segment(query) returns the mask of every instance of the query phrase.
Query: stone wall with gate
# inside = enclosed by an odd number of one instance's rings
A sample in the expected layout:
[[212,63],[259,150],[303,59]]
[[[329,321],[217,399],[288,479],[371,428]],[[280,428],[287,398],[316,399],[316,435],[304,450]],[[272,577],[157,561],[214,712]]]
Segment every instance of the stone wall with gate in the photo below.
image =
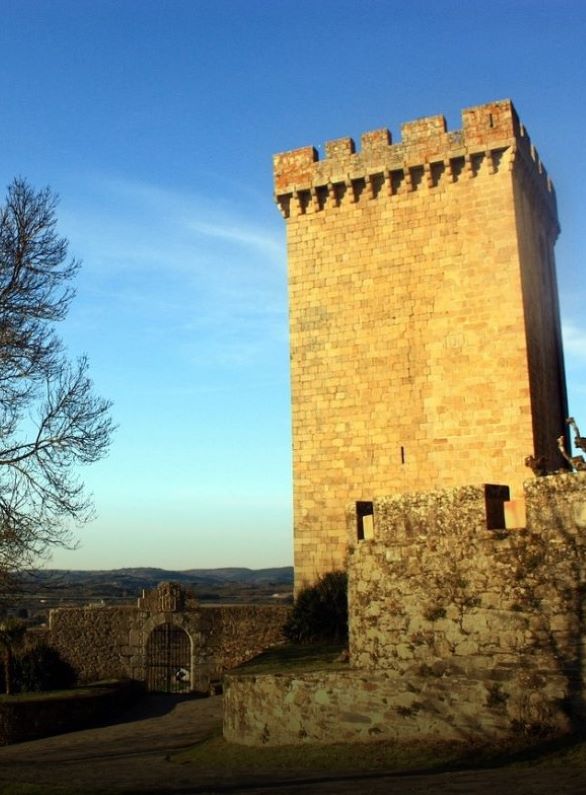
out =
[[81,682],[126,676],[146,683],[150,689],[173,691],[206,691],[223,673],[282,640],[282,628],[289,610],[284,605],[200,605],[192,593],[173,583],[161,583],[156,589],[143,593],[136,605],[119,607],[95,606],[55,609],[50,612],[49,625],[43,639],[60,653],[75,669]]

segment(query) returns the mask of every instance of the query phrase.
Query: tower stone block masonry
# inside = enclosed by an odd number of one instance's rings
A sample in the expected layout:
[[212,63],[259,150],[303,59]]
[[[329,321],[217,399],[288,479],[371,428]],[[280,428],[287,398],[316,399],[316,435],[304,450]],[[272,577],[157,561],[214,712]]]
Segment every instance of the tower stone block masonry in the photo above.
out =
[[522,482],[532,475],[523,462],[527,456],[545,457],[550,471],[562,465],[556,446],[567,414],[562,345],[553,249],[559,230],[554,188],[510,100],[504,100],[463,110],[461,130],[448,132],[444,116],[431,116],[402,125],[401,141],[393,144],[388,129],[364,133],[359,152],[349,137],[327,142],[323,161],[312,146],[274,156],[275,198],[286,221],[288,251],[293,441],[295,566],[297,587],[345,564],[347,531],[345,515],[348,505],[372,500],[372,494],[393,494],[481,483],[508,483],[513,499],[522,495]]

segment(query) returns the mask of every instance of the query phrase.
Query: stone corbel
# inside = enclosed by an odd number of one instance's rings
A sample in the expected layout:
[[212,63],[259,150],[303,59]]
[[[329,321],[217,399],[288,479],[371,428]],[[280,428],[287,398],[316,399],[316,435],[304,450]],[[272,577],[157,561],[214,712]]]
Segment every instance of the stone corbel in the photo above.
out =
[[425,161],[423,165],[424,171],[424,182],[428,188],[433,188],[433,180],[432,176],[431,167],[429,161]]
[[328,195],[328,199],[334,207],[339,206],[339,200],[333,183],[329,182],[327,186]]
[[345,181],[346,190],[348,194],[350,204],[351,203],[356,203],[356,198],[353,185],[352,180],[348,174]]

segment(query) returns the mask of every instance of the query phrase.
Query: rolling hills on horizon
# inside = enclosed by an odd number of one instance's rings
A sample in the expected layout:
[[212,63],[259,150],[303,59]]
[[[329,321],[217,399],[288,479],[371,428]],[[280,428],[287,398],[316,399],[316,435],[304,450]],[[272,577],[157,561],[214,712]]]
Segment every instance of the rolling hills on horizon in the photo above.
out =
[[293,586],[293,566],[252,569],[245,567],[223,567],[211,569],[198,569],[172,570],[154,567],[127,567],[109,570],[84,570],[54,569],[28,570],[21,572],[20,582],[27,589],[57,590],[62,592],[82,590],[88,594],[97,595],[126,596],[139,595],[142,590],[156,587],[161,582],[170,580],[200,593],[237,590],[266,592],[272,589],[290,591]]
[[99,581],[103,579],[110,581],[114,578],[127,579],[152,585],[167,580],[179,582],[192,582],[196,581],[224,583],[230,582],[247,583],[292,583],[293,575],[293,566],[256,569],[244,567],[223,567],[208,569],[193,568],[182,570],[173,570],[154,567],[124,567],[117,569],[50,569],[26,570],[22,572],[25,577],[37,580],[45,580],[57,578],[63,582],[84,581]]
[[127,567],[110,570],[85,570],[47,569],[22,571],[7,593],[0,593],[0,612],[9,610],[14,615],[24,611],[24,615],[46,618],[48,610],[55,607],[95,604],[133,604],[143,591],[152,589],[164,581],[173,581],[194,592],[197,599],[203,602],[228,603],[265,603],[277,600],[291,601],[293,596],[293,566],[253,569],[243,567],[221,567],[213,569],[200,569],[172,570],[154,567]]

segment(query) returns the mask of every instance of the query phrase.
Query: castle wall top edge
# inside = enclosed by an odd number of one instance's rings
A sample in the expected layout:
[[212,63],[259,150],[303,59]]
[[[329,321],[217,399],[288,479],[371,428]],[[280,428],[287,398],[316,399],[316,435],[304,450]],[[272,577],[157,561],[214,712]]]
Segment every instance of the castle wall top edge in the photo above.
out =
[[[457,500],[470,500],[481,499],[485,497],[509,499],[509,487],[503,484],[473,483],[455,487],[410,491],[399,494],[379,494],[373,497],[372,501],[375,506],[380,506],[384,504],[395,504],[401,506],[408,504],[416,505],[425,502]],[[526,500],[532,501],[544,495],[553,495],[579,493],[582,499],[586,492],[586,472],[582,471],[555,472],[549,475],[529,478],[523,482],[523,492]],[[355,511],[355,502],[347,505],[347,511],[353,515]]]
[[505,99],[467,108],[461,111],[462,125],[459,130],[449,131],[443,115],[426,116],[401,124],[401,141],[394,143],[390,131],[385,128],[366,132],[361,137],[361,146],[358,152],[352,138],[348,137],[326,141],[324,149],[325,157],[321,160],[316,147],[308,146],[276,154],[273,159],[276,196],[281,196],[337,181],[365,176],[377,169],[396,169],[444,160],[450,157],[459,157],[516,145],[533,166],[547,192],[554,196],[553,186],[510,99]]

